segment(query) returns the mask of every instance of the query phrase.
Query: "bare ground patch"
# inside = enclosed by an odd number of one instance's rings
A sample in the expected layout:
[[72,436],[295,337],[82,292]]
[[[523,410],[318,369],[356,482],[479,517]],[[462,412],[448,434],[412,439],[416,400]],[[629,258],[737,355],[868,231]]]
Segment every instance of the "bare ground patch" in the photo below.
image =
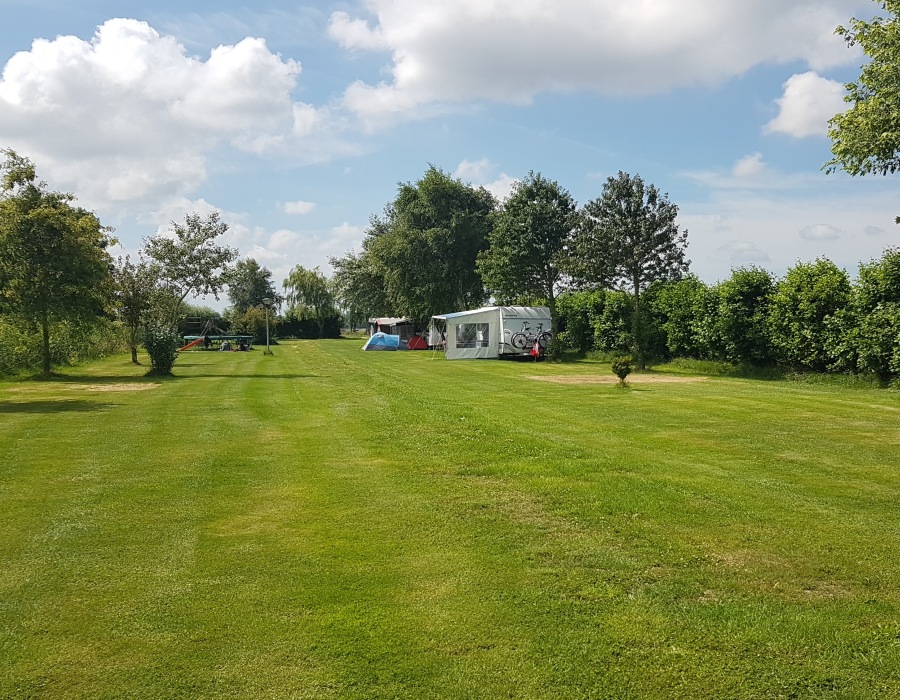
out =
[[[564,375],[526,376],[527,379],[562,384],[614,384],[618,382],[618,377],[611,375]],[[702,376],[685,376],[642,374],[633,374],[628,376],[627,382],[637,384],[695,383],[708,381],[708,377]]]
[[[141,383],[134,382],[130,383],[114,383],[92,384],[53,384],[52,388],[66,391],[89,392],[127,392],[151,390],[159,387],[160,383]],[[43,389],[51,385],[42,385],[38,387],[16,387],[11,389],[11,391],[21,393],[33,393],[36,388]]]

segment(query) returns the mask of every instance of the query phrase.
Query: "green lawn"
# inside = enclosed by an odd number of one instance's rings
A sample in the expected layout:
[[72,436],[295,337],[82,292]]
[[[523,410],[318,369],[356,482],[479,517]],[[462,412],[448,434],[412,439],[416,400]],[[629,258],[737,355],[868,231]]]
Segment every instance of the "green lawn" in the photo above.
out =
[[[897,392],[730,379],[689,382],[634,382],[628,390],[589,381],[609,374],[608,365],[446,361],[429,353],[362,353],[359,340],[283,343],[274,354],[191,352],[180,356],[173,380],[149,380],[123,356],[88,365],[50,382],[0,383],[0,698],[891,698],[900,696],[900,398]],[[533,380],[561,374],[573,384]]]

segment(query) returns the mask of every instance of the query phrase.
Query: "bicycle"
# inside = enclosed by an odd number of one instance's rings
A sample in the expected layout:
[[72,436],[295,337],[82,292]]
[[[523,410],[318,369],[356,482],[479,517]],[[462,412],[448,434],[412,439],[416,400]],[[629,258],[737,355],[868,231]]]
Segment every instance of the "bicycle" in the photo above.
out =
[[535,333],[531,331],[530,325],[527,321],[523,321],[522,329],[514,333],[510,339],[510,344],[518,350],[523,351],[533,347],[536,341],[541,351],[545,350],[549,342],[552,338],[552,332],[543,330],[543,323],[539,323]]

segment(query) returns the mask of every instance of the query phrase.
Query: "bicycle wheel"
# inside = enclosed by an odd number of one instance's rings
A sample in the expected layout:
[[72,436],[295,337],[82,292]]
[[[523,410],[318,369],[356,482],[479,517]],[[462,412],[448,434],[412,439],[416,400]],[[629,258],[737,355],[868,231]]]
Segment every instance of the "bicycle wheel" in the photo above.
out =
[[545,349],[549,343],[552,338],[552,332],[546,331],[541,333],[538,337],[538,344],[541,349]]
[[513,347],[519,350],[524,350],[528,343],[528,338],[524,333],[520,332],[516,332],[511,338],[510,343]]

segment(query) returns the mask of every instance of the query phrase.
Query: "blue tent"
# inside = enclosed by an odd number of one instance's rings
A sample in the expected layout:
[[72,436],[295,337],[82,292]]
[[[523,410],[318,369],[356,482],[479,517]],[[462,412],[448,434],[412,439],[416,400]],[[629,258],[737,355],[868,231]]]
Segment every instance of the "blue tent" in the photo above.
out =
[[392,335],[381,332],[377,332],[370,337],[361,349],[370,351],[381,350],[392,351],[408,349],[405,342],[402,342],[399,335]]

